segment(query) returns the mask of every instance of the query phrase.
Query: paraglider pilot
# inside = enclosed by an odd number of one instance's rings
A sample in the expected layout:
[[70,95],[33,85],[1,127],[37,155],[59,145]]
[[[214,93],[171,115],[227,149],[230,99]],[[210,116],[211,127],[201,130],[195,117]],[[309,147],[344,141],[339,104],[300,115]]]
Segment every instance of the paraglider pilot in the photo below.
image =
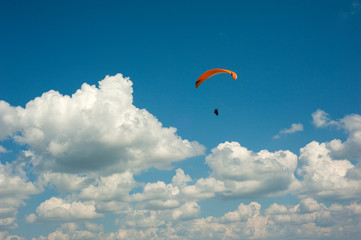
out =
[[218,116],[218,109],[216,107],[214,110],[215,115]]

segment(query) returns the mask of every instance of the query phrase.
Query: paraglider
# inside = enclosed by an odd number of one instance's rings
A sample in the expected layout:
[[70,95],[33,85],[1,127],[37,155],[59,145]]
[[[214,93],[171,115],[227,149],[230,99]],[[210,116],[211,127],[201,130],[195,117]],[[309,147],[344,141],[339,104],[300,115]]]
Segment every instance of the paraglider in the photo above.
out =
[[[231,75],[234,80],[238,79],[237,78],[237,74],[232,71],[224,69],[212,69],[203,73],[197,80],[195,86],[197,89],[199,86],[199,85],[209,78],[218,74],[225,73],[227,73]],[[214,113],[217,117],[219,113],[218,111],[218,108],[216,108],[214,109]]]
[[205,72],[200,76],[196,82],[195,87],[198,88],[200,84],[209,78],[218,74],[223,73],[227,73],[231,75],[234,80],[238,79],[237,78],[237,74],[229,70],[223,69],[212,69]]

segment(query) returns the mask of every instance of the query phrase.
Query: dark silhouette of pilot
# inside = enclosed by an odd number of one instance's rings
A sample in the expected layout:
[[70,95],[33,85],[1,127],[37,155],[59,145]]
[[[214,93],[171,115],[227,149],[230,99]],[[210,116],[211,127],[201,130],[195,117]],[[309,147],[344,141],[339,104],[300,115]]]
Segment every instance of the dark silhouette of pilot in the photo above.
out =
[[214,109],[214,112],[217,117],[219,113],[218,114],[218,109],[216,109],[218,108]]

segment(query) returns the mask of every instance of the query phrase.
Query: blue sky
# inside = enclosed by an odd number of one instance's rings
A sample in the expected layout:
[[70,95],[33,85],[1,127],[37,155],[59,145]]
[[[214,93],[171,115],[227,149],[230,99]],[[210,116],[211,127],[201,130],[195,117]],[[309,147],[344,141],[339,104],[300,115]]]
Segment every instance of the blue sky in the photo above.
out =
[[[130,1],[0,1],[1,46],[0,65],[0,199],[0,238],[51,239],[57,237],[61,239],[160,239],[279,239],[298,238],[328,239],[353,238],[359,235],[361,188],[361,115],[361,2],[357,0],[343,1]],[[214,76],[196,89],[194,83],[205,70],[224,67],[237,73],[238,79],[234,81],[226,74]],[[217,106],[220,113],[218,117],[212,113]]]

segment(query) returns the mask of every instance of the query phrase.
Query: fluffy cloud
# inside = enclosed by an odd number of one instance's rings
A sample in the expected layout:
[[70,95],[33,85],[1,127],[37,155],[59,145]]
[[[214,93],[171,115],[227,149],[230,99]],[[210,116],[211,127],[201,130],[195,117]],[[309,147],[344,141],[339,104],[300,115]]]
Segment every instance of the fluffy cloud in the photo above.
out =
[[290,134],[301,131],[305,130],[304,129],[303,124],[299,123],[298,124],[294,123],[293,123],[290,128],[282,130],[276,135],[273,137],[276,139],[280,138],[281,135]]
[[169,209],[174,208],[179,206],[181,200],[179,197],[179,188],[171,184],[167,184],[161,181],[154,183],[148,183],[145,185],[142,193],[133,194],[131,197],[133,201],[140,202],[140,207],[147,209]]
[[176,128],[165,128],[155,117],[145,110],[136,108],[133,104],[132,90],[132,82],[128,79],[119,74],[118,75],[106,78],[99,82],[99,88],[85,84],[72,96],[65,96],[53,90],[45,93],[41,96],[27,103],[25,108],[17,107],[12,107],[4,101],[0,101],[0,139],[10,136],[20,143],[25,144],[29,147],[33,163],[38,169],[65,173],[80,172],[98,172],[102,171],[108,174],[127,170],[138,171],[152,167],[161,169],[168,168],[172,162],[177,161],[204,153],[204,147],[198,143],[184,140],[176,134]]
[[250,151],[236,142],[225,142],[212,149],[212,153],[206,157],[206,162],[212,170],[211,176],[223,182],[226,189],[222,195],[232,197],[243,197],[247,198],[251,197],[276,195],[287,191],[297,183],[294,176],[294,172],[297,166],[297,156],[289,151],[278,151],[273,153],[266,150],[263,150],[257,153]]
[[42,173],[39,177],[39,182],[43,185],[51,184],[54,185],[59,192],[75,192],[85,188],[96,181],[94,176],[73,174],[45,172],[46,173]]
[[324,111],[319,109],[312,113],[313,124],[317,127],[325,127],[335,125],[337,125],[337,122],[330,120],[327,113]]
[[172,178],[172,182],[174,186],[181,186],[187,183],[188,182],[192,181],[191,177],[189,175],[185,175],[184,171],[180,168],[176,170],[176,175]]
[[314,125],[319,128],[325,127],[336,126],[336,127],[344,130],[348,135],[347,141],[343,142],[338,139],[333,140],[327,143],[327,147],[332,151],[331,154],[337,158],[348,158],[357,160],[361,160],[361,116],[357,114],[346,115],[345,117],[339,120],[332,120],[329,118],[327,113],[322,110],[318,110],[312,114],[313,120]]
[[360,199],[361,195],[361,163],[354,165],[351,160],[361,160],[361,116],[357,114],[348,115],[339,120],[331,120],[326,112],[318,110],[312,114],[314,124],[317,128],[334,126],[345,131],[348,135],[346,141],[343,142],[339,139],[335,139],[329,142],[321,143],[314,141],[310,143],[300,150],[299,165],[297,172],[302,179],[302,189],[301,196],[310,196],[322,199],[333,200],[345,200]]
[[[95,224],[85,223],[86,229],[82,230],[80,225],[73,223],[65,223],[60,226],[57,230],[51,233],[46,237],[45,236],[41,236],[36,239],[41,240],[51,240],[60,239],[65,240],[72,239],[76,240],[91,239],[114,239],[111,234],[104,234],[102,230],[102,226],[100,226]],[[92,226],[89,230],[88,226]],[[35,240],[35,238],[32,239]]]
[[52,197],[39,205],[36,210],[36,214],[31,214],[27,216],[27,222],[44,221],[64,221],[85,220],[94,219],[102,216],[101,214],[97,213],[93,201],[89,201],[83,202],[66,200],[56,197]]
[[120,229],[112,233],[104,233],[102,226],[85,224],[85,228],[73,223],[64,224],[46,237],[39,237],[38,240],[49,239],[57,239],[56,237],[63,239],[163,239],[193,240],[218,239],[289,239],[290,237],[298,239],[357,239],[361,233],[359,225],[361,221],[361,205],[356,203],[346,205],[334,204],[327,206],[311,198],[307,198],[294,205],[282,205],[274,203],[262,211],[262,205],[254,201],[249,204],[240,203],[237,209],[226,213],[220,217],[194,218],[198,211],[197,203],[189,203],[182,206],[182,214],[189,214],[191,218],[177,221],[178,212],[174,211],[171,215],[169,211],[149,211],[141,210],[128,212],[120,222]]
[[20,206],[24,205],[24,200],[28,198],[30,195],[40,193],[41,189],[34,185],[32,182],[28,181],[26,177],[20,167],[16,168],[12,165],[8,163],[6,164],[0,164],[0,229],[13,228],[17,226],[16,221],[17,210]]
[[80,199],[93,200],[104,200],[102,201],[121,200],[128,196],[129,191],[136,185],[134,178],[133,180],[133,175],[129,172],[118,174],[114,174],[110,176],[105,177],[101,177],[96,183],[88,186],[80,191],[79,197]]
[[[290,236],[301,238],[324,239],[337,239],[346,234],[350,240],[357,237],[360,232],[359,223],[361,219],[360,209],[360,205],[355,203],[345,206],[335,204],[328,207],[312,199],[305,199],[293,206],[289,206],[274,204],[262,212],[260,203],[253,202],[248,205],[241,203],[236,211],[229,212],[220,218],[212,217],[203,218],[169,224],[149,225],[145,228],[136,230],[142,232],[142,236],[152,237],[156,239],[259,239],[289,239]],[[123,233],[124,238],[141,239],[141,236],[134,235],[134,231],[128,228],[127,230],[118,231]],[[347,219],[352,219],[352,221],[344,221]]]
[[225,184],[223,182],[216,179],[212,177],[207,177],[209,178],[202,178],[198,180],[197,181],[194,185],[190,185],[184,186],[181,190],[182,195],[186,198],[195,199],[203,199],[212,198],[216,196],[217,194],[221,194],[225,192],[226,190]]
[[223,182],[211,177],[198,179],[194,184],[190,177],[184,173],[183,169],[177,169],[176,174],[172,179],[172,183],[167,184],[163,181],[159,181],[154,183],[146,183],[143,189],[143,192],[130,195],[130,200],[139,203],[137,208],[146,209],[158,210],[167,209],[174,209],[182,205],[190,202],[194,202],[199,200],[212,198],[219,194],[223,193],[226,189]]
[[49,185],[51,186],[55,186],[58,191],[69,196],[74,200],[85,201],[91,201],[93,202],[97,212],[102,213],[106,213],[110,212],[115,213],[119,213],[128,209],[129,205],[129,192],[138,185],[133,178],[133,174],[128,171],[127,172],[111,174],[111,175],[103,177],[92,174],[83,174],[51,173],[47,172],[40,175],[39,179],[39,183],[45,186]]
[[[290,235],[294,238],[331,239],[338,239],[342,236],[347,236],[348,239],[356,238],[360,233],[359,224],[361,219],[361,215],[358,209],[360,205],[355,203],[345,206],[335,204],[328,207],[321,203],[319,203],[313,199],[303,199],[299,204],[292,206],[273,204],[264,211],[261,211],[261,206],[258,202],[253,202],[247,205],[241,203],[236,211],[226,213],[224,216],[218,218],[212,217],[197,219],[192,222],[191,230],[187,233],[193,236],[188,239],[222,239],[223,236],[229,239],[289,239]],[[347,219],[353,219],[350,221],[344,221]]]
[[172,214],[172,218],[175,220],[179,220],[179,219],[183,220],[188,219],[192,219],[196,217],[200,212],[200,208],[197,202],[188,202],[186,203],[180,207],[174,210]]
[[313,141],[300,150],[299,167],[297,171],[298,175],[302,178],[302,186],[303,184],[301,195],[307,195],[329,200],[342,200],[361,199],[361,185],[360,176],[353,176],[351,173],[360,172],[360,169],[347,160],[336,160],[331,157],[331,150],[328,148],[326,143],[320,143]]
[[340,140],[334,140],[327,144],[327,147],[332,150],[332,155],[337,158],[345,158],[357,160],[361,161],[361,116],[357,114],[351,114],[353,115],[348,115],[343,118],[336,123],[348,133],[348,137],[346,141],[342,143]]

